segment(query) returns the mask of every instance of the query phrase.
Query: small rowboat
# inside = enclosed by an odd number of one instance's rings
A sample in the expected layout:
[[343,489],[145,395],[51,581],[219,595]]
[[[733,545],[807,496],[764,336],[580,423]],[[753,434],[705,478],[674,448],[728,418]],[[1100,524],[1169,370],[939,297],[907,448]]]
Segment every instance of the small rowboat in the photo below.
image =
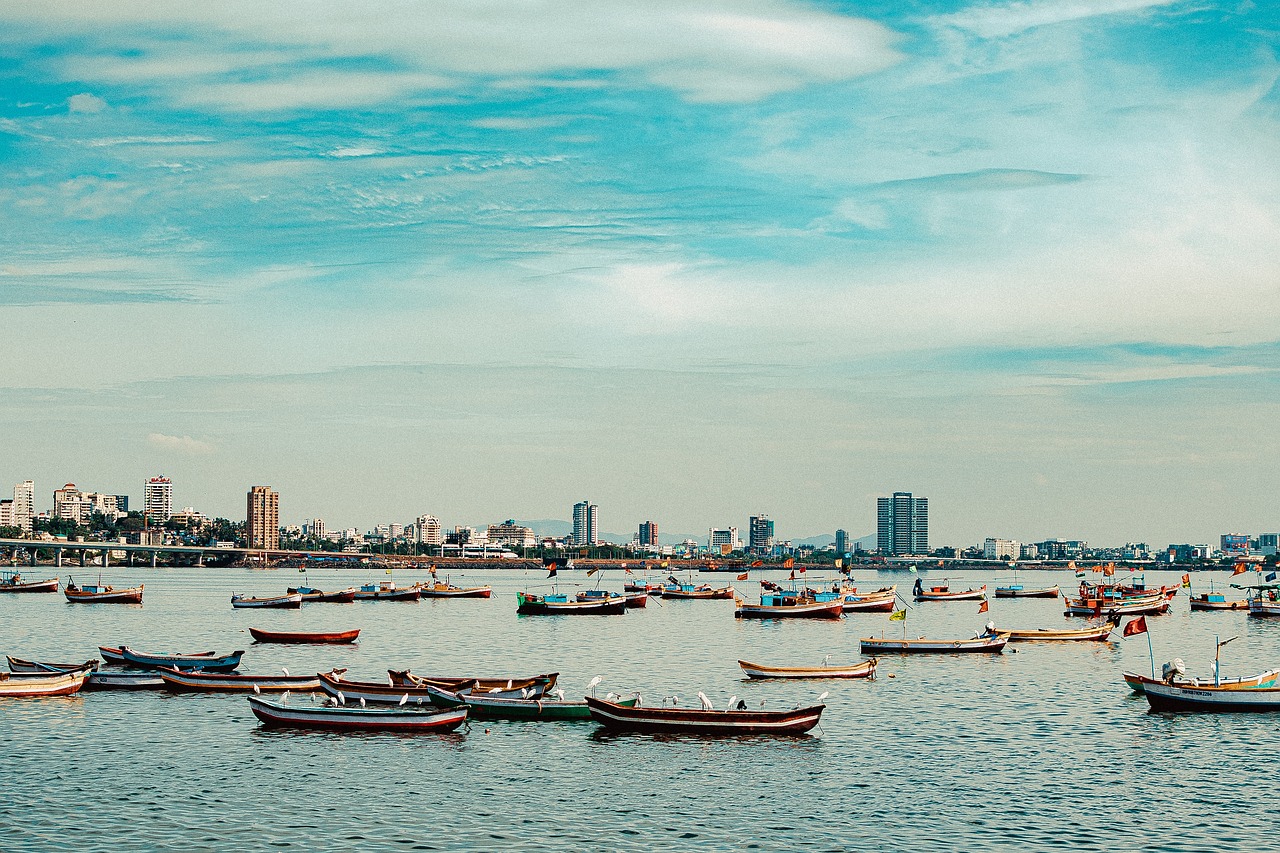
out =
[[1034,641],[1106,641],[1111,633],[1118,627],[1119,622],[1108,622],[1101,625],[1078,629],[1027,629],[1021,630],[1013,629],[1007,630],[1011,642]]
[[321,689],[319,675],[260,675],[209,673],[196,671],[184,672],[175,668],[161,668],[156,671],[169,692],[255,692],[313,691]]
[[242,595],[232,595],[231,602],[233,608],[272,608],[297,609],[302,607],[303,595],[295,593],[290,595],[270,597],[250,597]]
[[410,733],[450,732],[456,729],[467,719],[467,708],[446,710],[409,708],[373,708],[317,705],[291,705],[263,699],[257,696],[248,696],[252,712],[267,726],[338,731],[388,731]]
[[662,595],[664,588],[663,584],[659,583],[654,583],[630,581],[625,581],[623,587],[624,593],[635,593],[642,592],[658,596]]
[[[124,666],[130,666],[129,662],[125,657],[122,651],[122,647],[107,647],[99,646],[99,651],[104,662],[111,665]],[[211,651],[207,652],[187,653],[174,653],[164,656],[169,660],[185,661],[194,658],[213,658],[217,656],[216,652]],[[171,665],[167,663],[163,665]]]
[[1082,598],[1071,600],[1063,613],[1068,616],[1135,615],[1148,614],[1163,614],[1169,610],[1171,595],[1156,593],[1146,596],[1120,599],[1098,598]]
[[432,686],[456,692],[472,685],[476,692],[492,695],[501,695],[490,693],[495,689],[516,694],[527,688],[533,688],[535,696],[541,695],[552,688],[558,680],[558,673],[543,674],[530,677],[492,677],[452,676],[417,676],[409,671],[388,670],[389,682],[394,685],[419,687]]
[[791,679],[836,678],[874,678],[878,661],[874,658],[856,664],[814,667],[775,667],[739,660],[738,663],[748,677],[754,679],[782,678]]
[[287,593],[291,595],[298,594],[302,596],[303,603],[345,603],[354,602],[357,590],[353,587],[333,592],[327,592],[307,586],[295,588],[288,588]]
[[95,660],[78,663],[57,663],[33,661],[7,656],[9,671],[15,673],[52,673],[65,672],[87,666],[94,670],[98,669],[99,661]]
[[1190,597],[1190,611],[1236,610],[1249,610],[1249,602],[1245,600],[1229,600],[1222,593],[1201,593]]
[[[453,692],[434,687],[427,687],[432,701],[437,707],[448,708],[467,707],[469,718],[487,720],[527,720],[582,721],[591,720],[591,713],[585,701],[570,701],[540,698],[536,699],[500,698],[470,689],[459,692]],[[633,698],[628,700],[618,699],[619,704],[632,708],[638,700]]]
[[856,589],[843,591],[844,605],[842,609],[846,612],[891,612],[894,608],[896,593],[896,584],[870,593],[858,593]]
[[[377,682],[351,681],[330,673],[320,673],[321,690],[338,699],[339,693],[348,702],[356,702],[362,699],[369,703],[397,703],[406,695],[412,699],[430,703],[429,685],[438,689],[457,690],[476,687],[474,680],[455,685],[425,683],[411,686],[400,684],[391,685]],[[527,685],[523,687],[516,686],[511,689],[490,688],[498,692],[490,693],[484,690],[480,692],[500,698],[522,698],[522,691],[527,698],[537,698],[543,695],[540,685]]]
[[735,598],[735,589],[731,586],[719,588],[714,588],[707,584],[694,585],[690,584],[669,584],[663,588],[662,598],[695,600],[704,599],[710,600],[731,599]]
[[490,598],[492,593],[491,586],[464,588],[447,583],[436,583],[432,584],[418,584],[421,591],[421,597],[426,598]]
[[[1273,687],[1280,676],[1280,669],[1274,669],[1251,676],[1228,678],[1220,678],[1218,686],[1222,689],[1247,690]],[[1121,676],[1134,693],[1143,693],[1148,685],[1170,683],[1156,679],[1125,671]],[[1197,688],[1206,684],[1214,685],[1211,675],[1208,679],[1188,678],[1175,678],[1171,683],[1177,686]]]
[[615,615],[625,613],[626,601],[624,596],[608,597],[603,599],[583,601],[572,600],[565,594],[548,594],[544,596],[522,592],[517,592],[518,603],[517,614],[522,615]]
[[127,646],[122,646],[120,652],[128,666],[152,669],[175,667],[185,670],[203,670],[213,672],[229,672],[236,669],[244,652],[240,650],[218,657],[211,657],[205,654],[195,655],[154,654],[136,651]]
[[979,588],[953,592],[945,585],[928,588],[917,587],[913,599],[918,602],[970,600],[986,599],[986,585]]
[[913,640],[898,640],[886,638],[860,638],[860,650],[865,654],[902,653],[1001,653],[1009,638],[1009,632],[996,632],[969,639],[945,640],[920,638]]
[[995,588],[995,597],[1030,597],[1057,598],[1060,594],[1060,588],[1056,585],[1046,588],[1027,588],[1019,584],[1014,584],[1009,586]]
[[759,619],[800,618],[839,619],[843,617],[844,607],[844,597],[837,593],[828,593],[815,597],[793,591],[762,593],[760,605],[750,604],[738,599],[734,617]]
[[1157,682],[1145,685],[1144,692],[1153,711],[1201,712],[1280,712],[1280,687],[1246,689],[1218,686],[1211,684],[1194,687],[1173,685]]
[[355,600],[408,601],[417,601],[421,598],[422,592],[420,587],[416,585],[408,587],[397,587],[393,581],[384,581],[380,583],[371,583],[363,585],[356,590]]
[[356,642],[361,629],[335,632],[292,632],[272,631],[252,627],[248,630],[255,641],[261,643],[292,644],[343,644]]
[[40,581],[23,581],[20,574],[15,573],[8,577],[0,578],[0,593],[35,593],[58,592],[59,582],[57,578]]
[[44,673],[0,673],[0,697],[13,698],[28,698],[70,695],[79,692],[83,687],[86,679],[91,670],[91,666],[87,665],[66,672]]
[[100,586],[92,585],[78,586],[70,582],[63,591],[69,603],[111,603],[142,604],[144,585],[140,584],[136,587],[118,590],[110,586]]
[[612,731],[651,733],[678,733],[712,735],[802,735],[817,725],[825,706],[821,704],[792,710],[714,710],[673,707],[643,707],[638,704],[630,707],[619,703],[588,696],[585,700],[595,721]]
[[85,690],[132,690],[163,689],[165,684],[162,678],[153,670],[99,670],[90,673],[85,683]]
[[648,593],[644,592],[634,592],[632,593],[624,593],[625,601],[626,608],[645,608],[647,604]]

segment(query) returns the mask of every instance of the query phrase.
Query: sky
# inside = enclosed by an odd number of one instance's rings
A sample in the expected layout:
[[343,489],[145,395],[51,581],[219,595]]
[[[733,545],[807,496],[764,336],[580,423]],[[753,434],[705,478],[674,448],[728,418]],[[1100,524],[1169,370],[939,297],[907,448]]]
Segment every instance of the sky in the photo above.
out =
[[1217,541],[1219,533],[1278,531],[1280,387],[1280,8],[1275,3],[1141,0],[844,3],[767,0],[282,3],[45,2],[0,7],[0,482],[35,479],[40,508],[64,482],[140,497],[146,476],[172,476],[175,504],[242,519],[248,486],[267,483],[281,493],[281,522],[363,527],[433,513],[448,525],[568,516],[576,500],[598,503],[602,530],[625,535],[650,518],[665,532],[700,533],[766,512],[782,538],[875,531],[875,497],[900,490],[930,497],[932,545],[1059,537],[1107,544]]

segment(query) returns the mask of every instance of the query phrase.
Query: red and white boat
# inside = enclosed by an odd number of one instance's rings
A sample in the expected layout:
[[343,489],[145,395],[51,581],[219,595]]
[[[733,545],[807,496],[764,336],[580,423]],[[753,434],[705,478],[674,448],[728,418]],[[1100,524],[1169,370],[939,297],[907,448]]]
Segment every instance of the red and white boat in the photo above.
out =
[[625,606],[630,609],[641,608],[645,608],[647,604],[648,593],[644,592],[624,592],[625,602]]
[[843,595],[843,612],[891,612],[894,608],[896,596],[896,584],[871,592],[859,593],[856,588],[844,588],[840,590]]
[[736,601],[735,617],[758,619],[797,618],[838,619],[843,618],[843,596],[837,593],[823,593],[816,596],[796,590],[784,590],[773,592],[762,592],[760,604],[750,604],[740,599]]
[[658,707],[631,706],[587,696],[585,700],[595,721],[611,731],[650,733],[675,733],[709,735],[802,735],[817,725],[825,706],[821,704],[789,710],[721,710],[702,708]]
[[316,691],[320,689],[319,674],[294,676],[290,675],[261,675],[199,672],[201,671],[184,671],[174,668],[161,668],[154,671],[163,679],[166,689],[172,692],[254,692]]
[[241,595],[231,595],[231,603],[233,608],[262,608],[295,609],[302,608],[303,596],[298,593],[288,595],[268,597],[252,597]]
[[409,733],[449,732],[458,728],[467,718],[467,707],[442,710],[436,708],[422,709],[415,707],[350,707],[343,705],[289,704],[275,702],[255,696],[248,696],[250,707],[261,722],[268,726],[337,731],[387,731]]
[[839,678],[849,679],[866,678],[874,678],[878,661],[874,658],[854,664],[813,667],[784,667],[770,666],[741,660],[737,661],[745,674],[751,679],[771,679],[775,678],[794,679]]
[[9,698],[28,698],[58,696],[75,694],[83,688],[86,678],[93,669],[91,665],[85,665],[67,672],[45,673],[0,673],[0,697]]
[[288,644],[346,644],[356,642],[361,629],[331,632],[293,632],[273,631],[252,627],[248,630],[255,641],[261,643]]
[[459,587],[447,582],[438,582],[430,584],[418,584],[422,598],[490,598],[492,593],[491,586],[485,586],[466,588]]
[[946,584],[924,588],[918,581],[914,595],[914,600],[918,602],[967,600],[981,600],[986,598],[986,584],[979,588],[952,592]]
[[0,593],[35,593],[58,592],[59,582],[58,578],[40,581],[24,581],[19,574],[15,572],[11,575],[0,579]]
[[142,604],[144,585],[140,583],[137,587],[122,589],[116,589],[111,586],[90,585],[78,586],[70,578],[68,584],[64,589],[64,593],[69,603],[111,603]]

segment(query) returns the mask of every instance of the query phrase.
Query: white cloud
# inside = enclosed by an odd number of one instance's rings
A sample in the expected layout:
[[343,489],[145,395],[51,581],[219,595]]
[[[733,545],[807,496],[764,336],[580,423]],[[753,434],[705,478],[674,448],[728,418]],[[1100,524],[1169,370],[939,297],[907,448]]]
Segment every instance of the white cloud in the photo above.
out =
[[107,107],[106,101],[94,95],[87,93],[81,93],[68,97],[68,108],[71,113],[99,113]]
[[1016,2],[1004,4],[974,6],[959,12],[934,18],[933,22],[966,30],[984,38],[1001,38],[1034,28],[1100,16],[1135,12],[1158,6],[1169,5],[1178,0],[1032,0],[1032,2]]
[[179,436],[174,436],[158,433],[150,433],[147,437],[148,444],[155,448],[190,455],[208,455],[213,453],[215,449],[212,444],[191,437],[187,435]]
[[362,146],[347,146],[332,149],[326,155],[335,158],[357,158],[374,156],[385,153],[380,149]]

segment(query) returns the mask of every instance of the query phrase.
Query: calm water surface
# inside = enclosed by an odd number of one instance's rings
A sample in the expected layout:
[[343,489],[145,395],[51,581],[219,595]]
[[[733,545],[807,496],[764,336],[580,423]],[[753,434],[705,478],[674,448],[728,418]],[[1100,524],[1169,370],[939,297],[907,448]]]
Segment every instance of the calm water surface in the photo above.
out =
[[[476,723],[449,736],[339,735],[263,729],[242,697],[110,692],[41,700],[0,700],[0,849],[365,850],[679,849],[914,850],[1132,850],[1199,851],[1275,849],[1270,808],[1277,719],[1264,716],[1156,716],[1119,681],[1121,670],[1150,671],[1146,637],[1105,644],[1023,644],[1003,654],[885,658],[877,681],[757,683],[744,681],[736,660],[805,665],[859,659],[858,637],[902,632],[885,614],[853,614],[839,622],[738,622],[730,601],[658,602],[616,617],[516,617],[514,592],[544,582],[542,573],[496,572],[451,578],[457,583],[494,585],[494,599],[306,605],[301,611],[234,611],[230,593],[278,594],[302,578],[292,571],[120,569],[103,579],[118,586],[145,581],[145,606],[68,605],[61,595],[0,596],[0,650],[20,657],[65,660],[93,658],[97,645],[127,643],[149,651],[246,649],[244,672],[305,672],[345,665],[353,678],[383,680],[389,667],[429,674],[523,675],[555,670],[570,697],[602,674],[600,690],[641,691],[649,704],[676,693],[688,705],[702,689],[721,707],[735,694],[753,706],[788,707],[830,690],[821,727],[804,739],[729,739],[603,735],[594,724]],[[1251,672],[1280,663],[1280,621],[1250,619],[1240,612],[1190,614],[1183,595],[1168,616],[1150,618],[1156,663],[1181,656],[1195,675],[1209,672],[1215,634],[1241,637],[1226,648],[1227,674]],[[1063,619],[1060,600],[992,600],[989,614],[978,615],[977,602],[925,603],[910,612],[908,636],[970,637],[989,617],[1002,627],[1058,627],[1081,622]],[[287,630],[362,628],[355,647],[254,646],[245,629],[250,625]],[[328,570],[309,574],[313,586],[335,589],[386,575]],[[914,574],[864,571],[854,575],[864,588],[894,583],[908,593]],[[1075,586],[1070,574],[1025,573],[1023,584]],[[952,575],[952,588],[994,582],[996,575]],[[1175,583],[1177,573],[1150,572],[1148,583]],[[602,584],[620,590],[622,578],[613,573]]]

